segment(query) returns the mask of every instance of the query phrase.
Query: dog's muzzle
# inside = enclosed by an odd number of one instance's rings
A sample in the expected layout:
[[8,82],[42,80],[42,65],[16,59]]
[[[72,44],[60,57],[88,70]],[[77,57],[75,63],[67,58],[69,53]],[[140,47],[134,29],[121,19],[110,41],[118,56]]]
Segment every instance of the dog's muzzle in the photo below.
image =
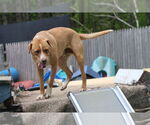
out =
[[42,60],[38,65],[39,68],[42,69],[46,67],[47,60],[46,62],[46,60]]

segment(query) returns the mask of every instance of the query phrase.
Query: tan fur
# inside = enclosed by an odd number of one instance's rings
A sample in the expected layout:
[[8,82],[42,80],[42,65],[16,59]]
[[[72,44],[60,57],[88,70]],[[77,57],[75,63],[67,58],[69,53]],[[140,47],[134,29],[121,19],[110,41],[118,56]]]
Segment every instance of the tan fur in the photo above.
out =
[[39,80],[41,84],[40,89],[41,94],[45,95],[44,94],[44,90],[43,83],[44,85],[43,78],[43,69],[39,68],[42,66],[46,67],[45,66],[45,63],[42,63],[43,60],[40,59],[40,54],[43,53],[44,53],[44,59],[46,56],[46,65],[51,65],[52,75],[51,73],[51,78],[48,84],[49,84],[50,88],[52,88],[55,75],[57,69],[57,65],[59,65],[61,69],[65,71],[68,77],[66,81],[65,80],[65,85],[63,86],[61,90],[63,90],[68,87],[67,86],[71,78],[73,73],[70,70],[67,65],[67,60],[70,55],[74,55],[79,65],[81,71],[82,77],[82,90],[86,90],[86,75],[84,71],[84,61],[83,44],[82,40],[88,39],[95,38],[102,35],[106,34],[112,31],[113,30],[107,30],[100,32],[88,34],[80,34],[73,30],[69,28],[62,27],[58,27],[46,31],[42,31],[36,34],[32,41],[29,45],[28,48],[32,55],[34,61],[37,66]]

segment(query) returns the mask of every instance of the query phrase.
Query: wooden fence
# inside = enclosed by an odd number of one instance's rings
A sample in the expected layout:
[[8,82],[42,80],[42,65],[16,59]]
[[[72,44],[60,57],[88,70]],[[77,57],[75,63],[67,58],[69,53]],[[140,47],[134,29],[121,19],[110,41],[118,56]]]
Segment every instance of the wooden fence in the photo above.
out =
[[[150,67],[150,27],[144,27],[144,28],[121,30],[112,32],[112,33],[105,35],[95,39],[88,40],[82,41],[84,42],[85,54],[85,64],[90,66],[95,58],[99,56],[106,56],[111,58],[115,60],[119,68],[146,68]],[[35,67],[30,55],[28,53],[27,46],[28,42],[20,42],[22,43],[18,43],[6,44],[7,60],[8,58],[9,65],[17,68],[19,72],[20,76],[20,80],[27,80],[29,79],[37,81],[37,75]],[[78,69],[78,67],[74,58],[72,56],[68,64],[74,65],[73,66],[74,70]]]
[[37,76],[36,71],[33,60],[32,60],[31,56],[28,52],[28,48],[27,47],[29,42],[21,42],[17,43],[12,43],[6,44],[7,62],[8,60],[9,66],[15,67],[18,70],[19,74],[19,79],[22,80],[36,80],[37,82]]

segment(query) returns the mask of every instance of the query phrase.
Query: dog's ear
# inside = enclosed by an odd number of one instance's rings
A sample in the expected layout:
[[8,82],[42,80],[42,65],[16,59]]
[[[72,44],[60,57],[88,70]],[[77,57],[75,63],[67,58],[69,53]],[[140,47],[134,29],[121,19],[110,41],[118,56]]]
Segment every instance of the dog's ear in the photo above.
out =
[[28,47],[28,51],[30,54],[32,47],[32,43],[29,43]]
[[45,41],[47,42],[50,47],[52,47],[52,45],[50,41],[50,40]]

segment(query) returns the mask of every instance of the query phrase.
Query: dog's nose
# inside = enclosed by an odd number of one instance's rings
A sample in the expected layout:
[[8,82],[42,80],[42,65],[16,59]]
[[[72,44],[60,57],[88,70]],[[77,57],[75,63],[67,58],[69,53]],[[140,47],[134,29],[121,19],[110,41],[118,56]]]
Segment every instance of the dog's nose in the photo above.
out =
[[41,62],[45,64],[46,62],[46,60],[42,60]]

